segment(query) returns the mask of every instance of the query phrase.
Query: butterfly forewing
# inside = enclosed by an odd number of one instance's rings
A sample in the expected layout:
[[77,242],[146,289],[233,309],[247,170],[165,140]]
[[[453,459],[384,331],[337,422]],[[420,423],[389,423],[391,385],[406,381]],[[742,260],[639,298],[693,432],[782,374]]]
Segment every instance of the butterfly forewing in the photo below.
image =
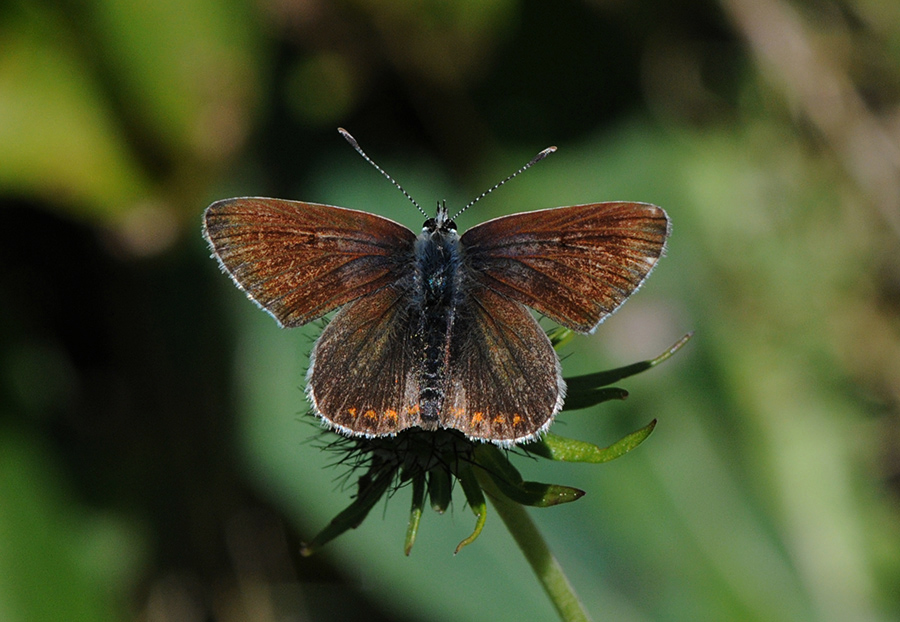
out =
[[250,297],[285,326],[298,326],[317,318],[340,306],[396,281],[410,270],[411,254],[415,236],[412,231],[388,219],[364,212],[318,204],[265,198],[238,198],[216,202],[207,209],[204,218],[204,233],[221,265]]
[[470,229],[461,237],[470,276],[486,287],[527,305],[565,326],[583,332],[589,332],[618,307],[639,287],[663,253],[669,230],[669,220],[661,208],[645,203],[609,202],[533,211],[494,219]]

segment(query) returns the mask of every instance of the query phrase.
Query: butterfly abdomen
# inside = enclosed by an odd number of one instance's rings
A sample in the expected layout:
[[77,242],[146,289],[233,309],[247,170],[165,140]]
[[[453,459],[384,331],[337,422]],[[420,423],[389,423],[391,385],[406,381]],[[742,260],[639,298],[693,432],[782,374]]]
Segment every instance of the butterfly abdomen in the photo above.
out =
[[439,425],[441,412],[446,395],[447,374],[449,369],[450,343],[459,291],[460,248],[456,232],[452,230],[438,229],[434,231],[427,230],[415,241],[415,293],[411,319],[415,327],[413,334],[417,342],[416,349],[423,356],[419,382],[420,391],[419,400],[420,426],[426,429],[436,429]]

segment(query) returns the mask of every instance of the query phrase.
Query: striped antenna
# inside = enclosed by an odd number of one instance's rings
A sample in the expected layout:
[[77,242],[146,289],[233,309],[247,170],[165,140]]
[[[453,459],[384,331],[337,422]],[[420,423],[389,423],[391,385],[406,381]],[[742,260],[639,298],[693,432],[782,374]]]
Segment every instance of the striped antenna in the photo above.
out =
[[543,159],[557,150],[557,147],[551,146],[538,153],[534,158],[521,168],[487,190],[471,201],[454,215],[451,220],[455,221],[457,217],[477,202],[509,181],[525,171]]
[[401,185],[377,164],[363,151],[354,137],[349,132],[339,126],[338,131],[357,152],[397,188],[398,188],[407,199],[414,204],[417,209],[428,219],[429,216],[421,207],[407,192]]

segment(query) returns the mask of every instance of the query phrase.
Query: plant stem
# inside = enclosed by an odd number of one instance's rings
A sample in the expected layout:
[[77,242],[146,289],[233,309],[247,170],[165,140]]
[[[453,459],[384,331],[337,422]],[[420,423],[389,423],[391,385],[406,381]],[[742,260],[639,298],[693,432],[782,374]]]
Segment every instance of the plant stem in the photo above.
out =
[[488,474],[483,469],[475,468],[476,475],[483,489],[487,494],[496,510],[513,536],[561,618],[565,622],[590,622],[589,618],[557,560],[553,555],[537,527],[523,506],[511,500],[501,492]]

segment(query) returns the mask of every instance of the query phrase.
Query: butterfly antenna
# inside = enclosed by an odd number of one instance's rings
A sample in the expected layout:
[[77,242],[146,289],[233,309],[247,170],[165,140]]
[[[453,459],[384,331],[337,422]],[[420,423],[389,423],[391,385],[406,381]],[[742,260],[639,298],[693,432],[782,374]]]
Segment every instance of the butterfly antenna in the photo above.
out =
[[377,164],[363,151],[354,137],[349,132],[339,126],[338,131],[359,154],[397,188],[398,188],[407,199],[414,204],[417,209],[428,219],[429,216],[421,207],[407,192],[400,184]]
[[455,221],[457,217],[476,203],[503,185],[528,169],[543,159],[557,150],[557,147],[551,146],[538,153],[535,157],[517,171],[513,173],[478,196],[457,212],[451,219]]

